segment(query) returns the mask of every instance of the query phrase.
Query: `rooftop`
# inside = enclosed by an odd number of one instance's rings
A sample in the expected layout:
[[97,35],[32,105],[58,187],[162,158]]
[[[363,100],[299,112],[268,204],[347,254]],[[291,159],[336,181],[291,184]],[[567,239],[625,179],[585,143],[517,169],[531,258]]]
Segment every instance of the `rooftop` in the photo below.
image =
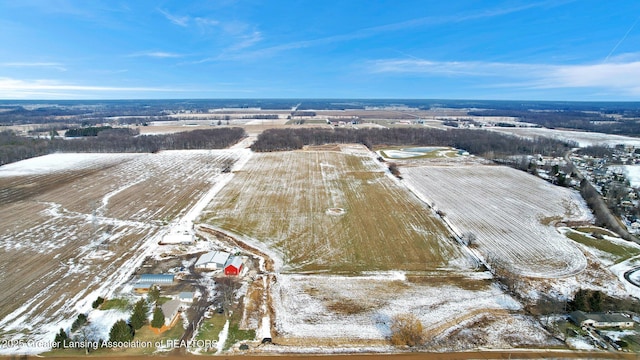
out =
[[586,320],[591,320],[600,323],[620,323],[633,321],[632,319],[621,314],[617,313],[600,313],[602,312],[594,313],[587,313],[580,311],[575,311],[568,315],[576,322],[581,323]]

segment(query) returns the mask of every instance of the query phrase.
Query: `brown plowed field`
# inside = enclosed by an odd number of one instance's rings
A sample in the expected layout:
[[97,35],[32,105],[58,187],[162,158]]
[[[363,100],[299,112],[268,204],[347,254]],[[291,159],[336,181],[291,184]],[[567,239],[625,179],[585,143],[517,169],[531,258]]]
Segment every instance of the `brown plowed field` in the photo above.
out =
[[49,333],[51,325],[57,328],[69,326],[75,316],[98,296],[108,297],[116,285],[129,278],[136,265],[141,262],[151,245],[155,245],[165,226],[187,210],[214,184],[224,162],[234,160],[234,152],[224,151],[171,151],[154,154],[106,154],[89,167],[64,166],[64,170],[26,172],[22,175],[0,176],[0,329],[0,338],[15,340],[21,339],[30,340]]

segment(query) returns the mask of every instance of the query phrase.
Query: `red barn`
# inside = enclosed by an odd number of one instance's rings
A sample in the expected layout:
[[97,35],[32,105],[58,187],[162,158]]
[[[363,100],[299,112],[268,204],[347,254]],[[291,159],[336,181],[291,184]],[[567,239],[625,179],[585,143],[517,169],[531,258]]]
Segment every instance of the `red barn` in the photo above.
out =
[[243,268],[243,263],[241,257],[237,256],[233,257],[231,257],[227,262],[224,267],[224,274],[227,275],[231,275],[236,276],[238,275],[242,272]]

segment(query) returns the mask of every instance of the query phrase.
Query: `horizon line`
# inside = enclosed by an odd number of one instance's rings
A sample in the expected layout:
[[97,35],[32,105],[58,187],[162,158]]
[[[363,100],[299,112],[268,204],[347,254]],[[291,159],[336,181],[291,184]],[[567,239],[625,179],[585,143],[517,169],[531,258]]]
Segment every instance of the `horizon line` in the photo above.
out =
[[346,100],[365,101],[400,101],[404,100],[415,101],[467,101],[514,102],[553,102],[576,103],[640,103],[640,100],[566,100],[562,99],[554,100],[522,99],[493,99],[471,98],[431,98],[409,97],[331,97],[227,97],[222,97],[218,98],[212,97],[205,97],[201,98],[131,98],[111,99],[105,98],[83,99],[36,99],[0,99],[1,102],[83,102],[144,101],[191,101],[195,100],[199,101],[214,100],[289,100],[342,101]]

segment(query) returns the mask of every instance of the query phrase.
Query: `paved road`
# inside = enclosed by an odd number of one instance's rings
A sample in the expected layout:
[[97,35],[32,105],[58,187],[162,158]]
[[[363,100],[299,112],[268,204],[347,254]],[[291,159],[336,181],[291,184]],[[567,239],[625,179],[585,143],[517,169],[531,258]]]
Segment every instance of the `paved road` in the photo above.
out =
[[[479,351],[436,353],[415,353],[387,354],[363,354],[341,355],[323,355],[319,357],[308,354],[292,355],[288,354],[284,355],[270,354],[249,356],[237,355],[239,356],[227,355],[219,357],[223,359],[271,360],[278,359],[292,359],[296,360],[314,358],[325,360],[387,360],[391,359],[406,360],[460,360],[483,359],[630,359],[637,359],[638,354],[634,353],[599,351],[601,352],[585,351],[539,350],[515,350]],[[113,360],[117,359],[130,360],[149,360],[154,356],[124,356],[118,357],[116,353],[108,356],[89,356],[93,360]],[[199,355],[186,354],[172,355],[166,356],[158,356],[165,360],[201,360],[206,357]],[[50,358],[65,358],[54,356],[46,356]],[[0,357],[0,359],[10,359],[10,357]],[[36,357],[27,357],[31,359]]]
[[639,271],[640,271],[640,267],[635,267],[631,269],[626,271],[624,274],[624,278],[631,284],[637,287],[640,287],[640,283],[639,283],[631,278],[631,276],[634,272]]

